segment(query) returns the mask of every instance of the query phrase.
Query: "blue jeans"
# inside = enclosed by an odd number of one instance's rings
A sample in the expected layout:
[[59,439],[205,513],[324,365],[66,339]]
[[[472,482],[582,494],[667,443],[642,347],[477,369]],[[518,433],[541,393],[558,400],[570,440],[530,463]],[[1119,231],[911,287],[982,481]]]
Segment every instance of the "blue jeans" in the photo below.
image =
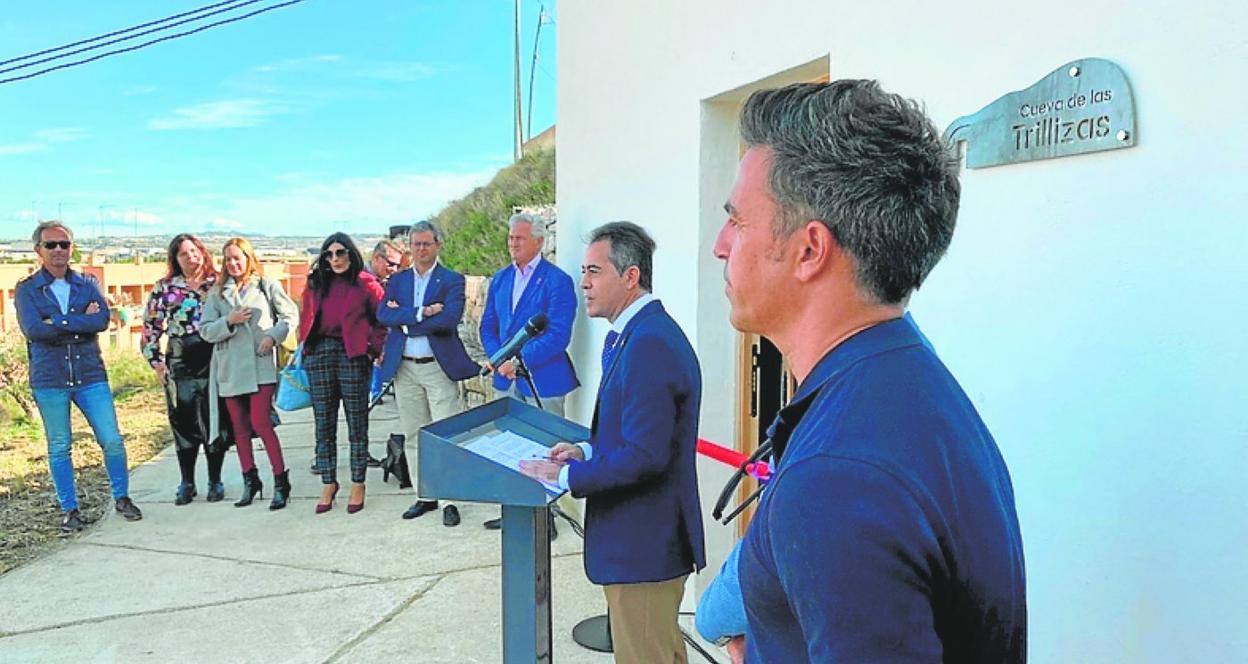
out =
[[128,476],[126,450],[118,426],[111,390],[107,382],[99,382],[77,388],[34,388],[32,392],[43,421],[48,447],[49,464],[52,478],[62,510],[67,512],[78,508],[71,453],[72,441],[70,403],[76,404],[92,428],[97,442],[103,451],[104,463],[110,482],[114,500],[126,496],[128,492]]

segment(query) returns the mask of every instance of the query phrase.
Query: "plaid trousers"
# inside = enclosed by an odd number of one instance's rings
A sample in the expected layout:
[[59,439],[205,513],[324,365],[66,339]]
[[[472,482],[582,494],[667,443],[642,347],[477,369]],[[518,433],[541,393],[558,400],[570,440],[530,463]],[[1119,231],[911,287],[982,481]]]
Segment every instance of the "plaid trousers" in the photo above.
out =
[[365,481],[368,451],[368,397],[372,364],[367,355],[348,359],[341,339],[322,337],[304,360],[309,378],[316,433],[316,460],[324,484],[336,483],[338,411],[340,400],[345,410],[350,444],[350,465],[352,482],[361,483]]

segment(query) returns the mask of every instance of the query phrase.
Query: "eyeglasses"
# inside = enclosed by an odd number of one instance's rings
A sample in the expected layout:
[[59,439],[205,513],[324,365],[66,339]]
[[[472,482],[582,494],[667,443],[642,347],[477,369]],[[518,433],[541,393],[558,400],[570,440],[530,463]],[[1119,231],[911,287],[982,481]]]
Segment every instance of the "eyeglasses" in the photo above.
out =
[[420,242],[412,242],[411,245],[414,249],[425,249],[432,248],[438,244],[435,242],[426,242],[422,241]]
[[57,249],[68,250],[72,245],[72,241],[42,241],[41,244],[44,249],[49,250]]
[[349,251],[345,248],[341,248],[336,250],[327,250],[323,252],[322,256],[326,258],[344,258],[349,255]]

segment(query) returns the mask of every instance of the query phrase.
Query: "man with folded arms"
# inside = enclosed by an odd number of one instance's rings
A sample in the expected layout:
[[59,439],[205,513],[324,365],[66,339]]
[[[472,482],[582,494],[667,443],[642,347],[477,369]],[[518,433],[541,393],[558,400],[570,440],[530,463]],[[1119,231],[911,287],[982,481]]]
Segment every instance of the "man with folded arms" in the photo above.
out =
[[[441,232],[432,222],[422,221],[412,226],[409,236],[413,259],[413,267],[390,277],[378,311],[378,321],[389,328],[384,349],[381,373],[384,380],[393,379],[404,440],[416,446],[420,429],[431,422],[454,415],[462,409],[458,381],[478,374],[480,367],[467,355],[457,330],[465,307],[465,276],[441,265],[438,260],[442,239]],[[439,507],[438,501],[419,499],[402,515],[404,519],[416,518]],[[461,523],[457,507],[449,504],[443,508],[443,524],[451,528]],[[417,475],[418,449],[407,455],[413,476]]]
[[88,522],[79,511],[72,459],[71,404],[76,405],[90,425],[103,452],[104,464],[112,488],[115,510],[127,520],[138,521],[143,514],[129,497],[127,457],[97,336],[109,327],[109,309],[95,278],[69,268],[73,240],[70,229],[57,220],[39,223],[32,237],[42,268],[16,285],[15,297],[19,326],[27,340],[30,386],[44,425],[51,475],[63,513],[61,532],[66,535],[83,529]]

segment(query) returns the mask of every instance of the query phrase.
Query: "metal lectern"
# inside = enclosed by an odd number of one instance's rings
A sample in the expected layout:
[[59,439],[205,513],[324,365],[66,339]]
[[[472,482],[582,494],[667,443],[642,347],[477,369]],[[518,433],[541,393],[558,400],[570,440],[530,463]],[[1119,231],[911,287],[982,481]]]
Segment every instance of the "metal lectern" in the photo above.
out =
[[465,448],[468,444],[501,431],[509,431],[549,447],[558,441],[585,442],[590,436],[587,428],[509,397],[494,401],[423,427],[419,433],[418,495],[427,499],[495,503],[502,505],[502,569],[503,661],[508,664],[552,662],[549,506],[560,494],[549,492],[541,483]]

